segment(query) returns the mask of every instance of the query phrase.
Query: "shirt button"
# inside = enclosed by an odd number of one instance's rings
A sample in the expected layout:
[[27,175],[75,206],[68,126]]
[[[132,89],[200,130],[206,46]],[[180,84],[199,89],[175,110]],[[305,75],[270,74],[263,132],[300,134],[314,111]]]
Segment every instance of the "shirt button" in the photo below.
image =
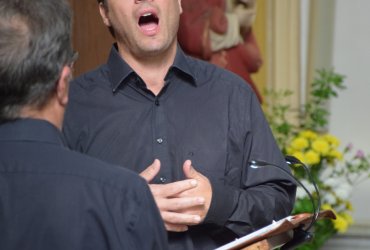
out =
[[156,140],[158,144],[162,144],[163,143],[163,139],[161,138],[159,138]]
[[160,177],[160,182],[162,183],[166,183],[167,179],[164,177]]

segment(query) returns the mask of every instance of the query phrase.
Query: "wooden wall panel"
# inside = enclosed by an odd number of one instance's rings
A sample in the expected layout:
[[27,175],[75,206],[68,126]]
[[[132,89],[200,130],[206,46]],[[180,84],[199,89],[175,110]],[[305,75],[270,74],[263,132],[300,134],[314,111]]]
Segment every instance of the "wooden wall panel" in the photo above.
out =
[[98,8],[98,4],[96,0],[69,0],[73,13],[73,20],[74,24],[73,29],[73,45],[75,50],[79,52],[79,58],[75,65],[75,77],[89,70],[93,69],[99,65],[106,62],[113,40],[107,28],[103,23],[100,16]]

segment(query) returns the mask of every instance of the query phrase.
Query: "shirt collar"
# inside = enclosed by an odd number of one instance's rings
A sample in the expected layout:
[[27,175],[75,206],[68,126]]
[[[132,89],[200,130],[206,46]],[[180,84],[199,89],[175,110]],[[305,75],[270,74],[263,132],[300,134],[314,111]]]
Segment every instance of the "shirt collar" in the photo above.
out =
[[121,83],[123,83],[126,78],[127,78],[134,73],[133,69],[122,59],[118,51],[117,45],[113,44],[109,55],[107,64],[109,69],[109,74],[112,90],[114,92],[117,90]]
[[[117,45],[113,44],[109,55],[107,64],[110,72],[109,76],[111,84],[112,91],[115,92],[121,84],[125,82],[125,79],[129,78],[130,75],[136,74],[132,68],[123,60],[118,51]],[[169,71],[174,69],[181,74],[184,74],[188,80],[196,86],[197,84],[194,71],[192,69],[189,64],[188,58],[178,44],[174,62]]]
[[0,125],[0,141],[36,141],[49,143],[61,145],[65,145],[60,131],[53,125],[47,121],[43,120],[33,119],[26,118],[28,119],[19,119],[5,123]]
[[173,65],[172,64],[171,69],[176,69],[180,72],[181,72],[187,76],[190,82],[197,86],[197,80],[195,76],[195,72],[194,72],[188,57],[183,51],[179,45],[178,44],[176,54]]

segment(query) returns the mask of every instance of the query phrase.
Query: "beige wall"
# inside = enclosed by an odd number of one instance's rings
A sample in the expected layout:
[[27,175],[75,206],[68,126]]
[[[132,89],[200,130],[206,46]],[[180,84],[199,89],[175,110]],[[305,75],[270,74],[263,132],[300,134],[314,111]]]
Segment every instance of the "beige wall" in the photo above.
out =
[[[353,143],[355,148],[364,150],[368,154],[370,154],[370,118],[368,108],[370,105],[370,77],[369,73],[370,51],[369,47],[370,41],[370,15],[367,13],[370,8],[370,1],[366,0],[337,0],[335,9],[333,46],[332,44],[333,55],[332,59],[335,70],[340,73],[346,75],[346,81],[347,89],[340,92],[339,97],[333,100],[330,105],[330,109],[331,115],[329,128],[331,132],[341,136],[342,144]],[[355,208],[354,217],[356,223],[368,225],[368,236],[370,239],[370,198],[369,194],[370,186],[370,178],[367,182],[361,183],[353,193],[352,200]]]

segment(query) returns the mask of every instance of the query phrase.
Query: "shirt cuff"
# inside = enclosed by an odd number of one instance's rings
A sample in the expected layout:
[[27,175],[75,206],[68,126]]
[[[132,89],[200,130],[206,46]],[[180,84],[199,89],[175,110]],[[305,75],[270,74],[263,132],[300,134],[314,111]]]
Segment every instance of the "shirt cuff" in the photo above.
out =
[[235,208],[236,204],[236,197],[235,199],[236,192],[232,187],[224,185],[224,183],[217,181],[209,180],[211,184],[212,190],[212,198],[209,210],[205,218],[204,223],[209,223],[216,224],[221,226],[225,225],[228,219],[231,215]]

